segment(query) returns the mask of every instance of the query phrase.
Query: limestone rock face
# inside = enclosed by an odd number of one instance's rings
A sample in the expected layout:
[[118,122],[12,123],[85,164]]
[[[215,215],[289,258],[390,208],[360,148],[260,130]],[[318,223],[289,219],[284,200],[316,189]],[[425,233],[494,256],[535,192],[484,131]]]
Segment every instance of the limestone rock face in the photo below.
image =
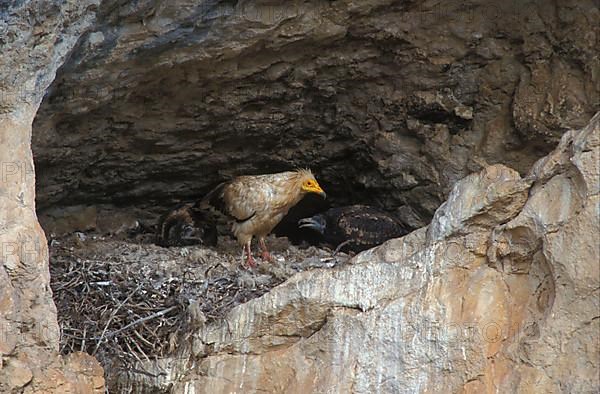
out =
[[91,21],[93,1],[48,2],[44,1],[11,1],[0,4],[0,143],[0,393],[35,392],[39,391],[60,393],[77,392],[103,392],[103,372],[96,360],[86,354],[75,354],[65,360],[58,355],[59,332],[49,284],[48,251],[44,234],[37,220],[35,209],[35,179],[31,149],[31,128],[33,119],[44,94],[65,56]]
[[224,320],[207,325],[194,334],[191,348],[174,358],[145,368],[165,373],[155,381],[141,375],[122,380],[125,385],[136,386],[140,393],[152,387],[170,387],[171,392],[283,392],[288,393],[329,392],[333,393],[414,392],[564,392],[593,393],[599,388],[600,348],[598,344],[600,296],[599,248],[600,112],[583,130],[566,132],[557,148],[537,163],[525,178],[504,165],[493,165],[456,183],[447,201],[437,210],[430,226],[362,253],[344,267],[303,272],[259,298],[234,308]]
[[34,122],[33,146],[39,171],[37,189],[40,212],[62,207],[105,204],[163,211],[177,200],[197,198],[225,178],[241,174],[275,172],[297,167],[313,167],[334,205],[373,203],[400,214],[400,218],[413,228],[425,226],[457,180],[492,163],[504,163],[524,175],[537,159],[553,149],[566,129],[583,127],[599,106],[597,41],[599,12],[593,0],[572,0],[549,4],[544,0],[522,3],[450,0],[442,3],[379,0],[357,1],[168,1],[150,0],[131,2],[103,0],[93,26],[80,40],[51,87]]
[[53,210],[67,228],[72,221],[59,215],[69,209],[88,212],[79,225],[101,222],[96,213],[115,205],[147,210],[201,194],[220,179],[241,173],[274,172],[296,166],[313,166],[335,204],[372,202],[397,212],[415,229],[433,220],[430,226],[363,253],[345,267],[301,273],[262,297],[233,309],[226,319],[208,324],[193,334],[188,350],[144,368],[156,370],[156,379],[133,373],[121,380],[123,387],[146,393],[153,389],[176,392],[239,392],[261,390],[272,392],[511,392],[597,392],[599,360],[598,184],[599,140],[598,115],[581,131],[598,107],[597,7],[592,0],[552,3],[538,0],[513,9],[512,3],[448,1],[440,9],[430,3],[381,0],[288,2],[270,1],[227,1],[7,0],[0,3],[0,392],[103,392],[102,369],[92,357],[78,352],[63,358],[58,352],[59,332],[49,284],[47,243],[35,213]]

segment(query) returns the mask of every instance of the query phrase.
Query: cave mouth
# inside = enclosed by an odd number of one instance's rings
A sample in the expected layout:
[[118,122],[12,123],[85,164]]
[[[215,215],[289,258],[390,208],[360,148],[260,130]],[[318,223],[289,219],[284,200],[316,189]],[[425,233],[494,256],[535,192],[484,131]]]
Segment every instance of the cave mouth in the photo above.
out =
[[[147,372],[140,363],[168,356],[189,345],[185,336],[201,325],[221,318],[235,306],[260,296],[296,273],[309,269],[334,267],[347,261],[350,255],[342,252],[333,257],[330,250],[307,246],[317,242],[314,234],[298,232],[297,220],[343,204],[366,204],[384,208],[391,201],[373,180],[384,178],[369,155],[369,145],[351,143],[349,130],[337,132],[335,128],[311,129],[305,125],[283,126],[283,131],[277,133],[271,111],[288,111],[291,104],[276,100],[267,104],[266,119],[226,121],[226,116],[204,111],[206,97],[188,103],[188,93],[180,87],[151,89],[141,82],[110,102],[82,109],[67,103],[87,101],[89,97],[72,93],[86,91],[84,87],[66,88],[65,81],[72,77],[67,63],[59,72],[43,101],[33,126],[33,147],[37,177],[38,216],[49,240],[51,284],[62,334],[60,348],[63,354],[84,351],[96,357],[105,368],[108,388],[119,393],[122,376],[133,369]],[[223,230],[216,247],[161,247],[154,244],[155,226],[160,216],[181,203],[196,201],[217,184],[237,175],[269,173],[311,167],[328,195],[328,200],[309,195],[293,208],[274,233],[290,239],[271,237],[268,242],[276,257],[284,260],[274,264],[261,264],[257,273],[252,275],[240,266],[240,246]],[[227,102],[233,99],[225,94],[213,100]],[[251,89],[262,90],[271,85],[257,83]],[[147,106],[151,97],[160,97],[153,106]],[[153,72],[139,79],[156,78]],[[332,149],[324,148],[330,140]]]
[[[393,115],[394,129],[382,130],[377,118],[393,116],[384,108],[377,110],[367,90],[379,85],[377,80],[364,82],[362,86],[348,88],[352,81],[341,81],[336,95],[313,82],[299,88],[292,64],[270,66],[286,70],[274,81],[262,76],[213,77],[201,61],[190,61],[167,68],[159,66],[131,70],[126,65],[88,64],[81,57],[94,57],[76,50],[67,63],[62,66],[44,98],[33,124],[33,150],[37,174],[36,201],[40,221],[49,234],[88,229],[96,226],[102,231],[112,231],[114,226],[120,227],[112,218],[135,217],[152,226],[162,214],[183,202],[197,201],[216,185],[235,176],[272,173],[310,167],[329,196],[326,202],[309,196],[292,209],[277,230],[277,234],[294,236],[297,220],[323,211],[329,207],[359,204],[377,207],[394,215],[408,228],[418,228],[428,223],[447,190],[437,177],[436,163],[425,159],[425,137],[408,128],[402,113]],[[431,103],[423,102],[423,114],[414,104],[409,112],[425,122],[437,122],[456,117],[449,111],[431,110]],[[120,80],[86,80],[81,75],[101,66],[120,76]],[[345,72],[342,64],[333,74]],[[469,127],[470,122],[462,120],[461,127]],[[454,134],[447,127],[444,132],[449,136]],[[202,70],[209,75],[201,79]],[[192,74],[196,83],[188,82]]]
[[[82,350],[96,357],[103,365],[110,391],[120,392],[121,375],[133,369],[153,374],[140,364],[171,355],[189,345],[186,335],[206,323],[219,319],[234,307],[264,294],[296,273],[315,268],[332,268],[349,260],[350,254],[308,245],[318,243],[313,233],[298,230],[297,221],[334,206],[361,204],[377,207],[398,217],[410,229],[428,222],[443,193],[429,179],[433,167],[420,158],[419,136],[407,129],[401,115],[392,115],[396,130],[381,129],[373,103],[380,80],[367,80],[360,86],[342,79],[334,94],[331,80],[349,66],[322,67],[321,77],[303,73],[317,64],[308,57],[293,64],[267,56],[248,63],[249,70],[230,75],[215,75],[215,71],[231,68],[231,61],[208,65],[198,58],[168,67],[135,59],[128,64],[107,63],[103,60],[114,43],[109,42],[89,53],[89,42],[98,40],[99,32],[84,35],[46,93],[33,124],[32,143],[37,178],[36,187],[37,213],[49,241],[51,284],[61,332],[60,350],[64,354]],[[299,168],[311,168],[327,195],[327,200],[309,194],[290,211],[267,242],[278,260],[276,264],[262,264],[252,275],[240,265],[240,248],[223,228],[216,247],[163,247],[155,245],[154,228],[160,216],[181,203],[198,200],[219,183],[236,176],[279,172]],[[257,75],[245,75],[253,68],[262,69]],[[88,80],[89,74],[105,75]],[[298,49],[289,48],[284,58]],[[276,70],[278,76],[266,78]]]
[[[535,6],[514,10],[495,5],[493,19],[484,5],[447,2],[441,14],[438,6],[421,3],[352,6],[342,2],[301,2],[288,8],[278,2],[258,2],[240,8],[230,1],[182,7],[176,2],[157,5],[150,0],[121,7],[102,1],[92,26],[80,38],[48,89],[33,123],[32,142],[36,172],[36,202],[38,217],[49,239],[52,286],[62,332],[61,352],[84,350],[100,359],[114,384],[121,367],[170,354],[186,344],[170,334],[193,329],[224,314],[234,306],[259,296],[301,270],[342,265],[350,255],[288,242],[284,237],[272,237],[269,241],[275,253],[287,263],[261,266],[255,276],[239,268],[240,249],[223,231],[216,247],[164,248],[154,244],[152,227],[160,216],[182,202],[196,201],[220,182],[241,175],[272,173],[298,168],[311,168],[327,193],[327,202],[313,195],[298,203],[275,232],[298,243],[297,220],[332,207],[359,204],[374,206],[396,216],[409,230],[425,226],[457,180],[492,163],[504,163],[524,174],[537,159],[552,150],[565,128],[583,125],[595,110],[595,80],[590,73],[596,52],[587,39],[547,37],[533,21],[543,20]],[[590,28],[571,29],[570,23],[547,24],[561,37],[574,37]],[[581,11],[558,5],[548,16]],[[550,112],[543,112],[547,101],[557,103]],[[547,45],[559,41],[570,48]]]
[[[182,202],[197,201],[216,185],[235,176],[272,173],[300,168],[311,168],[329,196],[326,202],[308,197],[293,208],[276,233],[290,236],[298,219],[320,212],[331,206],[362,204],[380,208],[394,215],[410,229],[427,224],[447,191],[449,175],[440,180],[436,162],[427,157],[427,136],[421,135],[404,118],[408,112],[390,113],[387,107],[378,108],[376,88],[381,82],[379,77],[351,87],[355,82],[340,80],[334,94],[325,88],[337,74],[345,73],[348,65],[341,65],[332,70],[323,66],[324,87],[318,84],[319,75],[306,78],[299,87],[297,70],[315,67],[314,62],[296,65],[265,60],[260,75],[211,75],[209,66],[198,60],[172,65],[133,66],[139,59],[129,64],[96,64],[87,58],[102,55],[102,50],[93,55],[78,48],[61,68],[43,100],[33,125],[33,150],[37,174],[36,201],[40,221],[49,234],[88,229],[95,226],[105,231],[113,231],[115,217],[135,217],[151,226],[160,215]],[[431,103],[423,102],[422,114],[417,104],[405,110],[420,118],[414,122],[430,122],[425,127],[455,118],[451,110],[431,109]],[[471,124],[463,119],[456,130],[442,129],[449,139]],[[108,74],[105,79],[93,80],[83,77],[93,71]],[[282,69],[276,79],[268,79],[271,68]],[[82,37],[81,47],[92,38]],[[115,74],[120,77],[116,82],[109,78]],[[231,66],[226,62],[213,68]]]
[[[509,103],[513,99],[499,87],[518,84],[511,74],[504,80],[491,80],[482,69],[481,61],[500,66],[499,58],[470,58],[458,42],[441,49],[448,55],[423,63],[419,40],[442,33],[461,20],[418,19],[407,37],[390,37],[383,26],[370,25],[375,20],[406,23],[412,13],[424,11],[408,5],[377,8],[356,15],[339,2],[299,3],[285,21],[253,19],[280,14],[263,12],[283,5],[261,4],[259,10],[237,9],[234,1],[185,9],[166,4],[157,8],[145,3],[127,8],[100,6],[95,24],[82,35],[45,95],[33,124],[32,145],[37,174],[36,201],[39,218],[48,233],[63,233],[70,223],[95,219],[109,230],[111,218],[132,216],[149,223],[180,202],[197,200],[218,183],[238,175],[268,173],[310,167],[327,192],[329,206],[363,204],[380,208],[396,216],[409,229],[425,226],[456,180],[490,162],[510,161],[521,171],[544,152],[531,153],[532,147],[521,146],[518,134],[507,137],[512,153],[508,157],[498,140],[514,131],[509,119],[510,107],[487,107],[488,100]],[[328,205],[308,200],[291,213],[294,219],[326,209]],[[468,28],[488,32],[504,48],[502,36],[492,34],[494,26],[478,21],[481,25]],[[496,96],[478,99],[478,85],[485,82]],[[488,122],[499,117],[504,120],[493,124],[495,139],[486,138]],[[242,34],[250,22],[253,34]],[[279,234],[290,234],[284,225]],[[460,15],[462,8],[448,10]]]
[[[38,216],[49,240],[51,284],[61,330],[60,352],[84,351],[96,357],[105,368],[108,386],[119,393],[120,375],[132,369],[145,371],[142,362],[166,357],[189,345],[186,334],[223,316],[234,307],[264,294],[296,273],[315,268],[332,268],[349,260],[351,254],[314,247],[318,240],[310,232],[298,230],[297,221],[334,206],[361,204],[377,207],[397,216],[411,229],[427,222],[441,199],[432,183],[424,180],[427,172],[412,160],[419,150],[417,137],[410,131],[404,138],[399,131],[381,130],[372,116],[362,112],[373,106],[370,94],[342,80],[336,94],[304,72],[316,65],[312,60],[296,65],[267,56],[246,65],[250,69],[229,75],[215,75],[216,71],[231,68],[231,60],[209,65],[199,58],[172,65],[149,64],[147,54],[126,64],[104,62],[114,43],[106,42],[89,53],[89,42],[99,40],[98,32],[84,35],[46,93],[33,124],[32,145],[37,176],[36,197]],[[236,176],[280,172],[297,168],[311,168],[328,196],[327,200],[309,194],[291,210],[267,241],[278,262],[261,265],[252,275],[240,265],[240,248],[223,227],[216,247],[162,247],[155,244],[155,227],[160,216],[182,203],[196,201],[221,182]],[[335,71],[323,66],[323,78],[332,78],[348,66],[341,64]],[[376,89],[379,81],[365,81],[365,88]],[[410,152],[397,148],[403,138]],[[245,75],[255,68],[263,70],[256,75]],[[105,77],[86,78],[97,71]],[[298,51],[290,48],[282,56]]]
[[[91,206],[97,207],[98,215],[106,216],[126,214],[134,215],[151,224],[162,214],[183,202],[197,201],[216,185],[235,176],[272,173],[310,167],[329,196],[326,202],[309,195],[290,211],[276,233],[290,236],[298,219],[309,216],[333,206],[360,204],[378,207],[395,215],[409,228],[420,227],[429,221],[444,192],[416,172],[423,170],[411,163],[411,154],[379,152],[373,153],[373,140],[383,136],[355,133],[347,126],[337,127],[327,120],[328,114],[310,88],[296,94],[299,98],[282,101],[276,97],[257,99],[256,92],[276,89],[272,83],[256,82],[245,88],[256,90],[230,115],[218,114],[212,106],[240,99],[227,83],[219,97],[208,100],[203,96],[190,102],[180,83],[172,83],[174,93],[161,85],[152,90],[145,86],[135,86],[121,98],[81,113],[71,105],[70,111],[55,112],[65,89],[62,80],[68,77],[60,74],[43,101],[34,123],[33,146],[37,175],[37,209],[43,226],[51,232],[63,233],[67,228],[57,228],[55,218],[63,218]],[[294,113],[297,100],[315,105],[302,113]],[[256,101],[261,103],[262,112],[251,108],[253,120],[248,119],[247,108],[254,106]],[[155,95],[162,98],[149,108],[147,101]],[[85,100],[89,98],[71,97],[72,101]],[[293,114],[287,122],[278,119]],[[144,75],[139,78],[157,78]]]
[[[536,9],[516,10],[511,6],[493,7],[496,17],[486,18],[490,10],[484,5],[447,4],[441,13],[425,4],[407,3],[379,6],[352,7],[344,2],[252,3],[224,1],[187,7],[143,2],[121,7],[102,1],[90,28],[79,39],[48,89],[33,123],[32,146],[36,168],[36,205],[41,222],[48,233],[60,233],[81,218],[73,213],[83,210],[107,226],[111,218],[133,216],[150,223],[180,202],[197,200],[221,181],[243,174],[268,173],[310,167],[326,190],[331,207],[365,203],[395,215],[409,229],[425,226],[457,180],[492,163],[505,163],[524,175],[536,159],[548,153],[566,128],[585,124],[595,110],[593,78],[571,78],[587,74],[596,49],[577,46],[577,51],[559,51],[550,47],[543,55],[552,61],[552,69],[537,70],[541,54],[531,53],[530,48],[547,47],[546,37],[529,33],[527,20],[538,18]],[[294,219],[328,207],[311,201],[298,207]],[[561,104],[551,114],[523,115],[540,111],[548,95]],[[581,57],[576,63],[563,57],[572,52]]]

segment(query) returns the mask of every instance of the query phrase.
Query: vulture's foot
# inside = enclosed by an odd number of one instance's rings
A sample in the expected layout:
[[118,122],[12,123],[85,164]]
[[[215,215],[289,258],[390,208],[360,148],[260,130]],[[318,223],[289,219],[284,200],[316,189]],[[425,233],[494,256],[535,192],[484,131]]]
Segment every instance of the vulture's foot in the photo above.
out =
[[245,267],[248,268],[253,268],[257,267],[257,265],[256,260],[251,256],[253,255],[249,254],[246,259],[245,263]]
[[259,247],[261,251],[261,256],[262,260],[269,262],[274,262],[275,260],[274,259],[269,252],[266,245],[264,238],[259,238]]
[[274,257],[266,250],[263,250],[261,254],[262,261],[263,260],[271,263],[275,261]]

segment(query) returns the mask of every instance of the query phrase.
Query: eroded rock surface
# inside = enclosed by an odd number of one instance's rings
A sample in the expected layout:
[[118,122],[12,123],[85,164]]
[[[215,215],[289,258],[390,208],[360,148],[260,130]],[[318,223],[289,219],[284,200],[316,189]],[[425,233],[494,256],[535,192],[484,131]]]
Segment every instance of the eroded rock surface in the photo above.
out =
[[599,389],[600,345],[597,338],[600,327],[600,298],[599,243],[600,112],[584,130],[567,132],[556,149],[537,163],[525,178],[504,165],[493,165],[456,183],[447,202],[438,209],[430,226],[362,253],[342,267],[301,272],[263,296],[233,309],[224,320],[210,324],[196,332],[188,350],[169,360],[143,366],[159,376],[155,380],[141,374],[122,379],[124,386],[133,385],[141,392],[150,387],[162,387],[174,392],[349,392],[360,393],[387,392],[565,392],[592,393]]
[[31,125],[43,95],[68,51],[74,46],[79,36],[91,23],[94,1],[68,1],[59,3],[42,1],[4,1],[0,6],[0,127],[0,393],[54,392],[59,393],[103,392],[104,382],[102,369],[95,359],[85,354],[75,353],[65,359],[58,354],[59,332],[49,284],[48,253],[45,236],[36,218],[33,160],[31,150]]
[[33,140],[39,172],[37,191],[41,212],[75,205],[108,204],[161,212],[179,200],[197,198],[223,179],[240,174],[275,172],[299,166],[313,167],[334,206],[363,203],[395,211],[412,229],[426,225],[457,180],[492,163],[505,163],[524,175],[535,161],[552,150],[565,130],[584,126],[599,106],[597,43],[599,11],[593,0],[525,3],[450,0],[440,3],[379,0],[359,1],[157,1],[126,2],[107,0],[100,3],[97,19],[58,74],[35,120]]
[[555,151],[522,177],[537,158],[549,151],[568,128],[583,125],[598,107],[597,6],[593,1],[537,2],[517,6],[451,0],[439,9],[429,3],[384,1],[282,2],[93,1],[10,1],[0,4],[0,353],[0,392],[103,392],[102,370],[93,358],[80,353],[59,357],[56,315],[49,288],[47,243],[36,217],[31,125],[45,94],[33,133],[40,209],[87,209],[92,205],[122,205],[144,209],[170,205],[173,200],[197,196],[220,179],[242,173],[276,171],[298,165],[315,167],[336,204],[371,202],[396,211],[414,228],[426,223],[459,178],[482,169],[456,185],[430,227],[360,255],[347,267],[303,273],[263,297],[234,309],[226,319],[197,332],[188,352],[156,364],[157,380],[135,373],[121,383],[141,391],[153,386],[175,391],[193,390],[341,391],[545,391],[590,392],[598,390],[598,177],[598,119],[583,132],[568,131]]

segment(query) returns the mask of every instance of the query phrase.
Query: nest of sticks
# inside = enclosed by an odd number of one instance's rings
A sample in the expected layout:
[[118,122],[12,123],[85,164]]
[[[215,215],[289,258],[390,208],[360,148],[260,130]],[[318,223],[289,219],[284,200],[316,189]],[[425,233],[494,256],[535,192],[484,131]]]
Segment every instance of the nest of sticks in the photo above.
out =
[[83,240],[74,236],[68,239],[54,240],[50,246],[50,263],[51,285],[58,311],[58,318],[61,331],[61,351],[64,355],[74,351],[84,351],[94,356],[100,361],[108,375],[115,375],[121,370],[130,370],[146,361],[171,355],[184,344],[199,325],[222,317],[235,306],[262,295],[298,271],[323,265],[330,253],[316,248],[301,249],[291,246],[285,248],[285,264],[265,264],[260,266],[258,272],[250,272],[240,267],[237,244],[233,254],[200,247],[182,248],[163,248],[150,244],[138,244],[101,238]]
[[[75,351],[83,351],[95,356],[105,367],[118,368],[130,368],[138,362],[172,354],[197,323],[219,318],[236,305],[258,297],[283,280],[246,281],[240,272],[234,272],[220,262],[212,265],[183,264],[176,275],[163,275],[152,270],[150,261],[148,269],[126,260],[104,256],[97,258],[79,255],[71,247],[59,247],[54,250],[51,266],[52,287],[61,331],[61,352],[65,354]],[[200,276],[198,270],[204,270]]]

